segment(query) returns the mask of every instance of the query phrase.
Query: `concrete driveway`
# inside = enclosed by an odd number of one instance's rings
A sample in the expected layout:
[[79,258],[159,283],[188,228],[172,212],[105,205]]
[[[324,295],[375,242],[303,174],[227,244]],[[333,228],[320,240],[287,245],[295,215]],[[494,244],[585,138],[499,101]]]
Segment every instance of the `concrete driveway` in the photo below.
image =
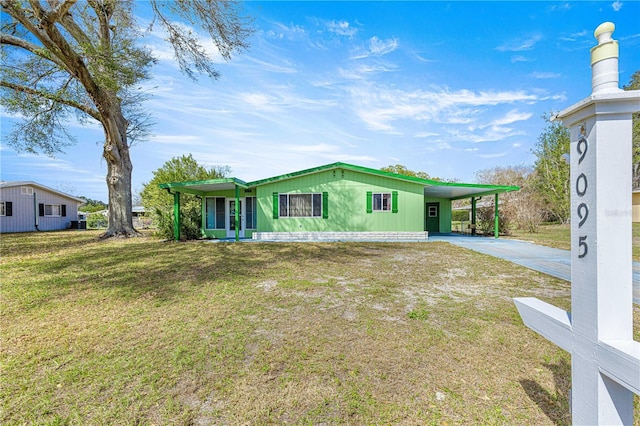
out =
[[[504,259],[525,267],[542,272],[555,277],[569,281],[571,276],[571,268],[570,251],[542,246],[519,240],[499,239],[484,237],[474,237],[451,234],[429,235],[429,241],[443,241],[485,254]],[[633,302],[640,305],[640,262],[633,262]]]

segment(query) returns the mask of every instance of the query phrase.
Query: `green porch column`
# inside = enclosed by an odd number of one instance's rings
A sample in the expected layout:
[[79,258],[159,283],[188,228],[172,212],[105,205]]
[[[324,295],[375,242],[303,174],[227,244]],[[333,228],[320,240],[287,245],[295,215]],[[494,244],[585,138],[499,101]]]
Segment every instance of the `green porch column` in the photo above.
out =
[[471,235],[474,236],[476,235],[476,198],[472,196],[471,201]]
[[495,196],[495,201],[494,222],[494,235],[497,240],[499,237],[499,215],[498,198],[498,193],[496,193]]
[[174,239],[179,242],[180,236],[180,192],[176,192],[172,195],[174,195]]
[[240,204],[239,195],[239,189],[237,185],[235,185],[235,213],[234,217],[235,227],[235,242],[239,241],[239,222],[240,224],[239,217]]

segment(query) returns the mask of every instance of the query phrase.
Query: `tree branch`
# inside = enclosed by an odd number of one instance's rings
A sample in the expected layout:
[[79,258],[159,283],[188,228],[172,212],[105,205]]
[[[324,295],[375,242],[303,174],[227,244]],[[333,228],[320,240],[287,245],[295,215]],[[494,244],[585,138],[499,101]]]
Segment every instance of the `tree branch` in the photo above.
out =
[[58,22],[68,13],[71,8],[78,0],[65,0],[59,4],[51,11],[47,14],[51,17],[51,22]]
[[29,42],[23,39],[4,33],[0,33],[0,44],[10,45],[21,48],[30,52],[42,58],[50,61],[63,68],[67,70],[66,65],[56,57],[51,55],[47,55],[45,49],[35,44]]
[[58,102],[77,109],[85,113],[98,121],[102,122],[102,116],[98,111],[81,104],[75,101],[61,97],[52,93],[45,92],[28,87],[3,80],[0,80],[0,87],[5,87],[12,90],[33,95],[56,102]]

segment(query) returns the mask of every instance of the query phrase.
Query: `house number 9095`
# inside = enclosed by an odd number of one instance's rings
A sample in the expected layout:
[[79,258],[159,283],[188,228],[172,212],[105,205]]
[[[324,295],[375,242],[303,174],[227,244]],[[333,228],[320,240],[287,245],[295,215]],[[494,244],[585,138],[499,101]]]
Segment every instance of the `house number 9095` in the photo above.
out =
[[[581,128],[581,135],[578,141],[576,148],[579,155],[578,165],[579,167],[587,154],[588,148],[588,141],[584,135],[584,128]],[[576,194],[581,198],[585,196],[588,190],[588,181],[587,177],[584,173],[580,173],[576,179],[575,186]],[[578,225],[578,229],[581,229],[587,220],[589,215],[589,210],[588,206],[584,201],[578,204],[576,212],[579,220]],[[584,258],[588,252],[588,246],[587,235],[579,235],[578,240],[578,258]]]

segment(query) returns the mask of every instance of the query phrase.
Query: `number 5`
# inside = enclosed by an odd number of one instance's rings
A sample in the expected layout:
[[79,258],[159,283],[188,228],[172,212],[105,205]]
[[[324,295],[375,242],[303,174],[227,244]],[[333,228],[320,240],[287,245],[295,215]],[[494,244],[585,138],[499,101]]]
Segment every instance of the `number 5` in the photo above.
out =
[[[580,236],[579,239],[579,253],[578,258],[583,258],[587,255],[588,251],[588,245],[586,241],[587,240],[587,236]],[[584,249],[583,251],[581,250]]]

